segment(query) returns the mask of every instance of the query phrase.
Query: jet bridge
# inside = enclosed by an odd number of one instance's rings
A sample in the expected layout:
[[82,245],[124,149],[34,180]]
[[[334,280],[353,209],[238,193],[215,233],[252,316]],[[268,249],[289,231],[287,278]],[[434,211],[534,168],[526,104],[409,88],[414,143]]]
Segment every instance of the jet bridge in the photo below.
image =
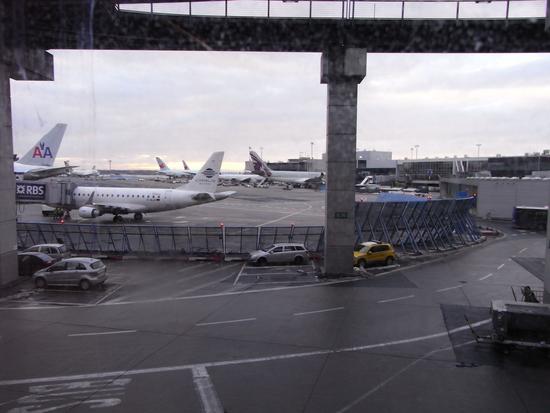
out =
[[65,182],[61,181],[51,182],[21,181],[16,181],[16,202],[19,204],[46,204],[52,206],[69,209],[74,208],[75,204],[73,194],[77,185],[72,182]]

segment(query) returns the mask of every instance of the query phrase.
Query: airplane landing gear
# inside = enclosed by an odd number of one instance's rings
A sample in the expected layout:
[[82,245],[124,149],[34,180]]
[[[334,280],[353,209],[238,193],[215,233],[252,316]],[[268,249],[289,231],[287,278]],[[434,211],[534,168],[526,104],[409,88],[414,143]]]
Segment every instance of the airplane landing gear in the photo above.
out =
[[119,215],[115,215],[113,218],[113,222],[118,223],[122,223],[124,221],[123,217]]
[[142,221],[143,219],[143,214],[139,212],[134,214],[134,220],[137,221]]

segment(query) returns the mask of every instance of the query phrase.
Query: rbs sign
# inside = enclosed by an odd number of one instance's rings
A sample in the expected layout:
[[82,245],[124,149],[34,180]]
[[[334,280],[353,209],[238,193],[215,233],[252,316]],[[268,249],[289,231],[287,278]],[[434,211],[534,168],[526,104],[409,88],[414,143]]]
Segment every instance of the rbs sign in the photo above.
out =
[[29,200],[45,200],[46,189],[46,185],[42,184],[28,183],[16,183],[16,201]]

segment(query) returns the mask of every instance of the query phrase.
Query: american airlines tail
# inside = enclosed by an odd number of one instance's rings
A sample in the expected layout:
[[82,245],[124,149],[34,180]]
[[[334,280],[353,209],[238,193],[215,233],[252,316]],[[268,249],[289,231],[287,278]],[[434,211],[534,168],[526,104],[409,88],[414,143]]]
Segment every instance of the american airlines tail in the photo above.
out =
[[156,157],[156,160],[161,171],[169,171],[170,169],[162,159],[158,157]]
[[199,171],[190,182],[177,189],[195,191],[203,193],[214,193],[218,184],[220,170],[223,159],[224,152],[214,152]]
[[49,167],[53,166],[54,162],[67,127],[68,124],[58,123],[36,143],[23,157],[18,160],[19,163],[27,165],[40,166],[45,166]]
[[251,150],[249,153],[251,159],[253,163],[254,168],[253,172],[256,174],[266,177],[270,177],[272,175],[272,171],[271,170],[267,165],[260,157],[257,153]]

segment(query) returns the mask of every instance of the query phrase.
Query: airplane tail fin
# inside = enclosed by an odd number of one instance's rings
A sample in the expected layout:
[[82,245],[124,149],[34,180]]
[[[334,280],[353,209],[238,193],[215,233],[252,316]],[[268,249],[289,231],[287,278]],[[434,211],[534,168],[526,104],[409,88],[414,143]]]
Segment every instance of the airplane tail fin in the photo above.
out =
[[68,124],[58,123],[35,144],[19,161],[21,164],[40,166],[52,166],[54,162],[67,127]]
[[271,170],[267,165],[260,157],[257,153],[251,150],[249,153],[251,159],[253,163],[254,168],[253,173],[257,174],[262,176],[269,177],[273,174]]
[[194,177],[186,184],[179,188],[184,190],[197,191],[203,193],[214,193],[218,184],[221,165],[223,160],[224,152],[214,152]]
[[185,170],[188,171],[189,169],[188,165],[186,164],[185,160],[182,160],[183,165]]
[[156,157],[156,160],[161,171],[166,171],[170,169],[162,159],[158,157]]

